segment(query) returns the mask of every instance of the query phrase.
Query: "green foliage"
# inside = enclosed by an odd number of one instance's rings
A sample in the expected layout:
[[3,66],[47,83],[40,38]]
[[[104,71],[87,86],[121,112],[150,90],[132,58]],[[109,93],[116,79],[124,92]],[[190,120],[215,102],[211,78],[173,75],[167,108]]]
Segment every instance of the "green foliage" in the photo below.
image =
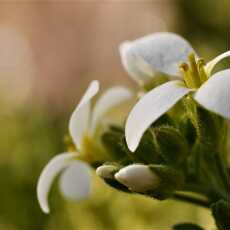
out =
[[[8,229],[12,229],[35,230],[45,229],[51,218],[47,218],[42,214],[36,199],[36,185],[39,174],[46,163],[56,152],[60,152],[62,144],[60,140],[62,140],[61,132],[62,128],[58,120],[52,119],[46,114],[38,110],[28,110],[24,111],[18,110],[13,113],[7,113],[7,108],[5,108],[5,113],[1,115],[0,124],[1,128],[0,137],[1,141],[0,148],[1,152],[0,157],[0,179],[1,183],[0,210],[0,220],[4,222],[7,227],[2,229]],[[60,200],[56,204],[62,206]]]

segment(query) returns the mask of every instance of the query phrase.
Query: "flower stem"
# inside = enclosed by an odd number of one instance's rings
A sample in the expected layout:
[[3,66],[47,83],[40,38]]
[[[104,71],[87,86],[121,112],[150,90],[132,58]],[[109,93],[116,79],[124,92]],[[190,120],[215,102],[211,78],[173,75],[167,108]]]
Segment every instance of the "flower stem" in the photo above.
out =
[[203,199],[191,196],[187,194],[184,194],[175,192],[172,198],[173,199],[185,202],[191,203],[205,208],[209,208],[211,204],[208,200]]

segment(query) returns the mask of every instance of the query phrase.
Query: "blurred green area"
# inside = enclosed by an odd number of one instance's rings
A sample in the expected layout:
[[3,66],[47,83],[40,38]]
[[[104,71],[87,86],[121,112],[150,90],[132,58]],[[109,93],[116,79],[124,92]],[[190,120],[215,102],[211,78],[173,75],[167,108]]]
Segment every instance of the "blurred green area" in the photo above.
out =
[[[60,196],[57,186],[54,186],[50,195],[51,215],[44,215],[39,208],[36,196],[36,185],[38,177],[42,169],[53,155],[64,151],[63,137],[67,130],[68,113],[55,114],[45,107],[31,106],[20,108],[10,108],[6,102],[1,101],[0,128],[0,180],[1,184],[0,191],[0,230],[7,230],[92,230],[101,230],[106,229],[123,230],[127,229],[138,230],[168,230],[174,223],[188,221],[198,223],[210,230],[213,222],[209,212],[200,208],[172,201],[159,202],[135,195],[128,195],[114,190],[105,185],[101,180],[95,177],[92,196],[87,200],[77,203],[66,201]],[[203,55],[208,58],[229,49],[230,45],[229,20],[230,1],[226,0],[218,1],[203,0],[179,1],[175,1],[175,7],[178,14],[178,26],[177,31],[189,39],[194,46]]]
[[[217,1],[215,0],[196,0],[190,1],[176,0],[176,6],[178,14],[178,29],[179,33],[185,36],[191,43],[195,47],[198,54],[204,57],[208,61],[213,58],[217,55],[221,53],[230,49],[230,22],[230,17],[229,13],[230,9],[230,1],[226,0]],[[230,64],[230,60],[226,59],[218,66],[221,68]]]

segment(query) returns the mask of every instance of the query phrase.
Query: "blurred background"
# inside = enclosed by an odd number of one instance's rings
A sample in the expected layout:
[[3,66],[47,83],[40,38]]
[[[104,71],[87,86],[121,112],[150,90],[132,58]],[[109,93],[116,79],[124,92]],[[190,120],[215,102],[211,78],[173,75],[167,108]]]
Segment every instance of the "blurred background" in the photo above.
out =
[[95,177],[93,193],[90,199],[76,203],[64,200],[60,195],[56,185],[52,190],[50,200],[52,210],[51,215],[44,215],[39,208],[36,196],[36,183],[41,170],[54,155],[61,152],[65,149],[63,138],[67,131],[68,118],[91,79],[99,79],[104,87],[121,84],[126,86],[135,87],[121,66],[118,47],[123,40],[131,40],[144,35],[158,31],[170,31],[179,33],[188,39],[206,60],[230,48],[230,18],[229,14],[230,6],[230,1],[200,0],[187,1],[169,0],[0,0],[0,185],[0,230],[102,230],[106,229],[117,230],[131,229],[136,230],[168,230],[175,222],[196,222],[207,229],[213,229],[214,224],[208,211],[181,203],[171,201],[159,202],[135,195],[131,196],[115,191],[107,186],[99,179]]

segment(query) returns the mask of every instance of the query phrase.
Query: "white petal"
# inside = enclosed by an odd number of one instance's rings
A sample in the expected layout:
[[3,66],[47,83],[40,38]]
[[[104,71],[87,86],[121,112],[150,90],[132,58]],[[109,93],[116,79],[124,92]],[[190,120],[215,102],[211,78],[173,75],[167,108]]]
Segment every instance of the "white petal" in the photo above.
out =
[[215,58],[206,64],[205,69],[208,76],[210,76],[213,69],[216,65],[217,64],[222,60],[225,58],[230,56],[230,51],[227,51],[219,55]]
[[230,119],[230,69],[226,69],[228,70],[221,71],[213,75],[208,81],[204,83],[196,93],[194,97],[196,101],[207,109],[220,115],[228,119]]
[[74,142],[76,146],[80,149],[82,144],[82,138],[86,131],[89,127],[90,112],[91,100],[97,93],[99,90],[99,82],[97,81],[92,81],[89,86],[84,95],[79,103],[71,116],[69,124],[69,131]]
[[132,78],[140,84],[142,84],[142,82],[147,82],[151,80],[152,77],[153,79],[154,73],[154,72],[152,68],[149,64],[144,61],[144,59],[132,52],[131,51],[130,49],[132,48],[132,42],[124,42],[120,45],[119,49],[121,58],[121,61],[125,69],[129,74]]
[[94,132],[99,121],[109,110],[127,100],[131,98],[133,94],[132,93],[129,89],[125,88],[126,87],[116,86],[118,87],[114,87],[106,91],[99,99],[96,103],[93,110],[92,115],[91,132]]
[[188,54],[192,52],[195,53],[195,52],[189,43],[185,39],[178,35],[171,33],[166,32],[162,33],[158,33],[152,34],[136,40],[132,42],[124,44],[121,49],[122,61],[126,70],[132,74],[134,78],[138,78],[133,74],[134,71],[129,70],[138,69],[139,65],[135,66],[137,62],[133,62],[135,56],[139,60],[143,59],[146,64],[144,65],[150,65],[152,70],[156,72],[162,72],[174,76],[180,76],[179,65],[183,62],[187,62]]
[[175,105],[184,95],[188,94],[191,90],[185,87],[182,81],[177,80],[175,81],[171,81],[164,84],[152,90],[142,97],[133,108],[129,115],[127,119],[125,130],[125,134],[128,147],[129,147],[130,151],[135,151],[144,133],[152,123],[158,119],[162,115]]
[[152,171],[151,171],[147,165],[135,164],[124,167],[119,172],[115,174],[115,178],[121,183],[128,187],[131,190],[137,192],[145,192],[157,188],[160,182],[160,178]]
[[64,196],[68,198],[73,200],[78,201],[85,198],[89,196],[91,187],[91,176],[90,169],[89,165],[83,162],[77,160],[71,163],[71,164],[61,175],[59,183],[60,189]]
[[39,178],[37,186],[37,195],[39,203],[44,213],[49,213],[48,196],[51,186],[56,176],[64,169],[70,165],[75,156],[76,155],[68,153],[64,153],[54,157],[45,167],[42,172]]

